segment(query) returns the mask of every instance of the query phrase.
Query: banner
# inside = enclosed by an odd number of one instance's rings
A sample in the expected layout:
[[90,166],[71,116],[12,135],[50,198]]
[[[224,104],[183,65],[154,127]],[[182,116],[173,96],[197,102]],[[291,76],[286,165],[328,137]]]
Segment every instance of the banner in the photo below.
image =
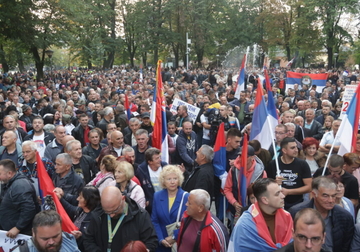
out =
[[194,106],[181,100],[177,98],[175,98],[172,105],[171,106],[170,110],[175,116],[177,113],[177,107],[181,105],[186,105],[187,107],[187,112],[189,116],[193,122],[194,125],[195,123],[195,122],[199,112],[200,112],[200,108]]
[[299,89],[302,89],[303,84],[304,85],[308,85],[310,90],[312,85],[316,85],[317,87],[316,91],[320,93],[322,93],[322,89],[325,87],[328,75],[327,73],[319,74],[315,74],[299,73],[287,71],[286,86],[286,90],[289,88],[293,88],[294,84],[298,84],[299,85]]
[[344,115],[346,112],[349,106],[353,96],[354,96],[355,90],[356,92],[357,85],[348,85],[344,87],[346,88],[345,89],[342,100],[343,102],[340,117],[339,115],[339,119],[343,119]]
[[20,234],[19,233],[15,239],[7,237],[6,235],[7,231],[1,230],[0,231],[0,252],[10,252],[10,248],[11,249],[18,245],[17,241],[21,239],[26,240],[27,240],[32,237],[30,236]]

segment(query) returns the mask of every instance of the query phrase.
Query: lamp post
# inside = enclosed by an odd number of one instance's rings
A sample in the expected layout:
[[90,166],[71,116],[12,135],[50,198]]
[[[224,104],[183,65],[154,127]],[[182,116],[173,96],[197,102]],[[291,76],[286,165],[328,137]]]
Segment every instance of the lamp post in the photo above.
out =
[[337,62],[337,58],[339,54],[340,53],[334,53],[335,61],[334,68],[336,69]]
[[217,69],[219,66],[218,67],[219,54],[216,55],[217,61]]
[[52,61],[51,61],[54,51],[49,49],[50,50],[46,50],[45,53],[48,57],[50,60],[50,68],[52,74]]

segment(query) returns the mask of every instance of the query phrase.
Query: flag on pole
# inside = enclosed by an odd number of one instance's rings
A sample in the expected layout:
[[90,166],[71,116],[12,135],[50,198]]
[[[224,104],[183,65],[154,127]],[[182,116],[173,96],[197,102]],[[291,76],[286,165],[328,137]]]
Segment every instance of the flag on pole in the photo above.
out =
[[342,120],[337,136],[341,144],[338,153],[339,155],[343,155],[350,152],[354,152],[356,145],[358,130],[359,124],[360,102],[360,86],[359,84],[353,96],[345,115]]
[[291,66],[293,63],[296,57],[297,56],[293,57],[287,64],[286,67],[291,67]]
[[275,126],[278,125],[278,115],[276,109],[275,102],[273,96],[272,89],[270,83],[270,81],[267,69],[265,69],[264,72],[265,78],[266,88],[268,95],[268,100],[267,104],[268,116],[270,121],[271,127],[271,129],[275,129]]
[[164,92],[161,73],[161,60],[159,60],[157,65],[156,78],[156,83],[155,92],[154,92],[152,105],[150,118],[152,123],[154,127],[152,135],[152,146],[161,150],[162,161],[169,162],[168,142],[167,139],[166,110],[165,112],[166,105]]
[[263,95],[263,91],[262,87],[261,82],[258,78],[258,87],[261,87],[257,89],[257,92],[254,107],[253,117],[250,136],[250,140],[256,139],[257,140],[261,143],[262,148],[267,149],[269,148],[273,140],[271,136],[273,135],[271,131],[271,129],[269,123],[267,123],[267,117],[270,116],[266,106],[265,101]]
[[248,141],[248,137],[246,133],[245,133],[243,138],[244,140],[241,155],[241,160],[240,177],[239,181],[240,185],[238,186],[239,190],[238,196],[239,194],[241,197],[241,204],[243,207],[247,206],[247,173],[248,173],[247,169],[247,165]]
[[53,191],[54,189],[54,185],[45,168],[41,158],[38,152],[36,154],[37,167],[39,183],[40,191],[41,189],[40,195],[46,196],[50,195],[52,197],[56,207],[57,212],[61,216],[62,220],[62,230],[66,232],[71,233],[71,231],[78,230],[78,229],[71,220],[62,205],[60,201],[56,195]]
[[239,75],[237,81],[237,86],[235,94],[235,98],[238,98],[240,101],[240,92],[245,90],[245,73],[246,59],[246,55],[245,53],[241,64]]
[[129,104],[128,96],[125,94],[125,108],[127,115],[128,121],[130,120],[131,116],[131,112]]
[[[227,177],[226,166],[227,159],[226,158],[226,148],[225,137],[224,122],[220,124],[216,138],[214,148],[214,156],[213,161],[214,173],[222,182],[222,189],[225,184],[226,178]],[[225,212],[224,208],[226,204],[225,197],[225,196],[221,194],[221,195],[218,200],[219,200],[219,205],[217,213],[217,217],[224,222],[225,218]]]

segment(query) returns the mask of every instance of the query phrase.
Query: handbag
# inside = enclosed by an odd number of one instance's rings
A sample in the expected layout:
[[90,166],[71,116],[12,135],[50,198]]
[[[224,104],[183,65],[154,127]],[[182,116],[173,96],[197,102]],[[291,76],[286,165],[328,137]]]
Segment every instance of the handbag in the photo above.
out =
[[[166,225],[166,229],[168,234],[168,236],[173,236],[174,230],[175,230],[180,228],[180,224],[179,219],[180,221],[180,216],[181,210],[183,205],[184,197],[187,193],[188,192],[184,192],[182,196],[182,198],[179,207],[176,220],[175,222],[168,225]],[[172,246],[172,252],[176,252],[177,250],[177,246],[176,241]]]

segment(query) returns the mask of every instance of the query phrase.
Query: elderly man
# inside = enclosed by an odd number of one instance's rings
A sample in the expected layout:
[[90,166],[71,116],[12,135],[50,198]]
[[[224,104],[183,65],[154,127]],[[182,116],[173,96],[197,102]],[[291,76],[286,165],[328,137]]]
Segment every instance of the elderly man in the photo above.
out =
[[140,129],[136,131],[135,135],[137,144],[134,146],[133,147],[135,154],[135,163],[139,165],[144,162],[145,158],[145,151],[151,147],[148,142],[149,142],[149,137],[148,132],[144,129]]
[[139,165],[137,170],[135,174],[140,182],[145,194],[146,200],[146,209],[151,215],[152,209],[152,204],[154,193],[162,189],[159,182],[159,176],[161,171],[163,167],[167,165],[167,163],[161,161],[161,154],[159,149],[155,148],[150,148],[145,151],[145,161]]
[[129,198],[122,195],[121,191],[116,186],[110,186],[105,188],[101,196],[101,203],[103,210],[98,217],[94,215],[84,236],[84,243],[85,251],[99,252],[110,251],[120,251],[129,241],[139,240],[143,242],[149,251],[154,252],[158,245],[157,236],[149,215],[146,211],[138,206],[136,202]]
[[62,232],[62,221],[60,216],[57,212],[52,210],[44,211],[37,214],[33,220],[32,237],[26,241],[21,245],[14,250],[14,252],[30,251],[34,252],[47,251],[80,252],[77,245],[76,240],[74,236],[68,233]]
[[96,160],[99,156],[103,148],[107,147],[107,145],[103,143],[100,142],[100,135],[98,130],[97,129],[93,129],[89,131],[88,136],[90,142],[91,143],[81,149],[84,155],[88,155],[89,156],[94,160]]
[[64,138],[66,134],[66,130],[65,127],[58,125],[56,127],[54,132],[55,138],[53,141],[46,146],[44,154],[44,157],[50,160],[55,163],[55,162],[57,155],[63,152],[63,138]]
[[70,140],[70,141],[66,143],[66,153],[67,153],[71,156],[72,162],[72,168],[75,172],[77,174],[84,180],[85,184],[89,183],[95,176],[97,174],[98,170],[95,165],[95,163],[93,159],[89,156],[85,155],[82,154],[82,150],[80,141],[76,140]]
[[15,132],[13,131],[6,131],[3,133],[2,140],[2,146],[0,146],[0,159],[8,159],[12,160],[15,164],[17,169],[22,163],[23,161],[22,149],[21,146],[17,141],[17,136]]
[[75,127],[72,131],[72,135],[73,137],[81,142],[82,147],[84,147],[90,143],[90,141],[88,136],[89,132],[95,127],[93,125],[89,124],[89,119],[87,115],[85,114],[81,114],[79,117],[79,125]]
[[40,209],[38,204],[34,187],[30,180],[24,175],[16,171],[15,163],[9,159],[2,159],[0,162],[0,180],[4,185],[2,193],[2,200],[0,206],[0,229],[7,231],[6,236],[14,238],[20,233],[30,235],[31,233],[31,223],[33,218]]
[[336,154],[337,153],[339,149],[341,144],[338,138],[335,143],[334,142],[341,123],[341,120],[339,119],[332,121],[332,130],[328,132],[325,133],[322,138],[319,145],[319,149],[320,151],[328,154],[330,150],[332,145],[334,144],[333,150],[332,149],[332,154]]
[[317,121],[313,118],[315,118],[315,111],[312,109],[307,109],[305,113],[305,117],[304,130],[305,137],[313,137],[317,139],[317,140],[321,140],[321,139],[323,135],[322,125]]
[[66,200],[71,201],[71,199],[75,199],[84,185],[83,179],[77,174],[75,172],[72,168],[72,159],[70,155],[66,153],[62,153],[57,155],[55,165],[55,173],[52,179],[55,187],[54,191],[62,195]]
[[1,143],[2,145],[2,137],[5,131],[13,131],[15,132],[17,136],[17,140],[18,144],[21,144],[24,138],[26,137],[27,133],[20,127],[16,127],[16,121],[13,115],[8,115],[4,117],[3,122],[3,127],[4,127],[1,131],[0,129]]
[[214,168],[212,164],[213,156],[214,158],[214,153],[213,148],[207,145],[202,145],[200,149],[196,153],[196,157],[195,161],[198,165],[189,176],[182,186],[183,189],[188,192],[194,189],[202,189],[208,192],[211,197],[213,197],[215,192],[214,191],[215,181],[214,172]]
[[104,135],[104,137],[107,133],[107,124],[108,124],[113,121],[114,117],[114,111],[112,107],[107,107],[103,109],[104,115],[104,117],[98,122],[97,127],[98,127],[103,131]]
[[175,238],[177,236],[178,252],[199,251],[213,251],[226,252],[229,238],[228,232],[226,228],[220,220],[210,212],[211,196],[204,190],[201,189],[191,190],[187,203],[186,202],[187,209],[181,222],[180,230],[178,234],[175,233]]
[[111,131],[110,137],[111,145],[108,146],[103,148],[101,151],[97,161],[99,165],[104,156],[107,155],[112,155],[115,157],[120,157],[124,148],[128,146],[129,145],[124,144],[124,139],[123,135],[120,131],[116,130],[112,132]]
[[[136,141],[136,137],[135,135],[137,130],[140,129],[141,123],[142,122],[138,119],[134,117],[129,120],[129,129],[132,131],[125,135],[124,142],[129,145],[131,146],[135,146],[137,144]],[[123,129],[123,131],[124,133],[126,129]]]
[[335,200],[337,192],[337,186],[332,179],[325,177],[317,177],[312,182],[312,199],[294,206],[289,210],[292,216],[294,217],[296,213],[305,208],[312,208],[318,210],[325,222],[325,230],[326,234],[325,241],[323,248],[327,250],[341,252],[350,251],[350,247],[354,232],[354,221],[352,215],[346,210],[340,206],[335,204]]
[[280,187],[275,180],[268,178],[263,178],[256,181],[253,185],[253,193],[257,200],[257,202],[251,205],[249,209],[245,211],[236,224],[232,233],[230,240],[228,252],[238,251],[239,252],[268,252],[273,251],[277,248],[287,245],[292,240],[292,234],[293,222],[289,213],[283,210],[284,204],[284,196]]
[[325,223],[320,214],[316,209],[306,208],[301,210],[295,215],[294,224],[293,238],[293,242],[275,251],[278,252],[299,252],[303,251],[320,252],[327,252],[321,247],[325,242]]

